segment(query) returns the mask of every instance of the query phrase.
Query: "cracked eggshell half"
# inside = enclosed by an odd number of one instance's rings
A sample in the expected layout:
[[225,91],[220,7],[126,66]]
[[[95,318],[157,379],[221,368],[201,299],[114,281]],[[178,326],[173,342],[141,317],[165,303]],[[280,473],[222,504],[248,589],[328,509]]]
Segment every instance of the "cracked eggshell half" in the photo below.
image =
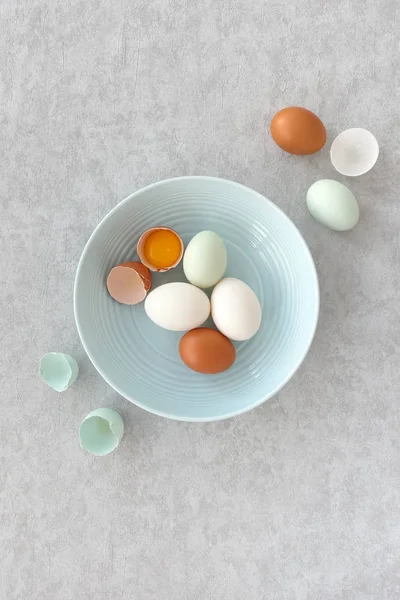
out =
[[119,445],[124,433],[124,424],[121,415],[113,409],[109,408],[98,408],[89,413],[84,419],[81,424],[79,434],[81,447],[85,450],[97,456],[104,456],[111,453]]
[[59,392],[63,392],[74,383],[77,378],[79,373],[79,369],[77,361],[70,355],[58,352],[50,352],[42,357],[40,363],[40,374],[44,382],[53,390]]
[[147,294],[151,287],[152,283],[152,279],[151,274],[148,268],[139,262],[135,261],[123,263],[113,268],[108,275],[106,284],[108,291],[113,299],[122,304],[133,305],[140,303],[146,298]]

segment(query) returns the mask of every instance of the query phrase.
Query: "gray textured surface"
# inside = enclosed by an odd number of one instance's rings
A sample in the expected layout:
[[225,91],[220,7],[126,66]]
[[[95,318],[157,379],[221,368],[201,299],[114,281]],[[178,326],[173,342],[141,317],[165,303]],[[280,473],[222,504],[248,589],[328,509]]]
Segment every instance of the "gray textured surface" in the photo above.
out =
[[[399,226],[400,138],[398,125],[400,16],[396,0],[322,2],[318,0],[206,0],[202,3],[185,0],[2,0],[0,7],[1,174],[0,319],[1,326],[0,519],[0,595],[1,599],[80,600],[397,600],[400,596]],[[84,243],[99,219],[121,199],[146,183],[181,174],[212,174],[238,180],[262,192],[281,206],[301,229],[316,259],[321,282],[322,310],[316,340],[302,369],[279,396],[255,411],[234,420],[204,425],[170,422],[144,413],[110,391],[85,357],[74,326],[72,300],[74,272]],[[266,125],[275,111],[293,103],[315,110],[326,123],[330,136],[352,125],[370,128],[381,142],[382,154],[374,171],[350,184],[363,209],[360,224],[352,233],[341,235],[322,229],[304,210],[306,188],[318,178],[334,176],[327,147],[313,158],[285,157],[269,138]],[[78,424],[88,410],[103,404],[115,405],[123,412],[128,432],[118,452],[101,461],[80,451],[77,439]],[[39,356],[49,350],[67,350],[79,358],[83,372],[75,387],[61,396],[46,389],[37,376]]]

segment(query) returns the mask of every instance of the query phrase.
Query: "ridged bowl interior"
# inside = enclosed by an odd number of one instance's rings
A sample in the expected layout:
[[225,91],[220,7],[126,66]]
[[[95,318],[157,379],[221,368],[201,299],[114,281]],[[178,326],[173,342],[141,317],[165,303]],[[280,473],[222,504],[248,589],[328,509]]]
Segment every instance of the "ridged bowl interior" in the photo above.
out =
[[[86,352],[101,375],[121,395],[148,411],[174,419],[194,421],[210,421],[234,416],[257,406],[275,394],[293,375],[306,355],[315,333],[319,308],[318,280],[314,264],[307,246],[296,227],[278,207],[256,192],[236,183],[208,177],[184,177],[163,181],[138,191],[120,203],[103,219],[90,238],[81,257],[75,280],[74,305],[77,327]],[[136,246],[139,237],[146,229],[159,225],[169,226],[178,232],[186,245],[197,232],[206,229],[214,230],[224,239],[228,254],[228,267],[226,275],[241,279],[253,288],[261,302],[263,317],[261,328],[251,340],[235,344],[237,352],[236,362],[228,371],[217,375],[202,375],[189,370],[181,361],[178,350],[179,341],[183,334],[163,330],[150,321],[144,311],[143,304],[131,307],[118,304],[109,295],[106,288],[106,278],[111,268],[120,263],[137,259]],[[181,265],[167,273],[153,274],[154,287],[170,281],[185,281]]]

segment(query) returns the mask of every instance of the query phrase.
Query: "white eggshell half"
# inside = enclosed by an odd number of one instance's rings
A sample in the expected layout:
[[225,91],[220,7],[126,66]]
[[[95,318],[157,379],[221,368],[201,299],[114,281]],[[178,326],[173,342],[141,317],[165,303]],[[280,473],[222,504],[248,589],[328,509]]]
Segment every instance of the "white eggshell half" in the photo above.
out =
[[344,131],[338,135],[332,143],[330,151],[331,161],[336,170],[343,175],[355,177],[367,173],[375,164],[379,155],[379,145],[374,135],[366,129],[358,128],[353,128]]
[[332,230],[341,231],[346,231],[351,229],[358,223],[359,217],[359,207],[356,198],[348,188],[338,181],[327,179],[316,181],[310,188],[307,193],[306,200],[308,209],[312,216],[321,223]]
[[190,284],[181,282],[172,282],[160,286],[149,293],[144,304],[145,311],[149,318],[157,325],[165,329],[173,331],[186,331],[200,326],[206,321],[210,313],[210,302],[206,294],[198,288]]
[[217,328],[227,337],[235,341],[242,341],[247,340],[254,336],[260,327],[262,316],[260,303],[255,293],[249,286],[239,279],[233,278],[225,278],[216,285],[212,293],[211,302],[212,317]]
[[201,288],[209,288],[216,284],[223,276],[227,267],[227,252],[223,240],[214,231],[202,231],[194,236],[187,246],[183,260],[183,267],[185,275],[189,282]]

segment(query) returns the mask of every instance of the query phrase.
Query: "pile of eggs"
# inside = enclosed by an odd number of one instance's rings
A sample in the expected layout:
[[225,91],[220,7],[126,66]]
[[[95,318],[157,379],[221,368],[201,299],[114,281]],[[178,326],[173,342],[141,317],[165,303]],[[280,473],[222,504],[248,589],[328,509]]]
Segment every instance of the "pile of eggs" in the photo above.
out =
[[[155,227],[143,233],[137,244],[138,261],[125,262],[113,268],[107,278],[107,288],[112,298],[122,304],[135,305],[144,301],[144,308],[147,315],[156,325],[170,331],[186,332],[179,342],[179,353],[184,364],[194,371],[205,374],[221,373],[231,367],[236,358],[236,351],[232,341],[244,341],[253,337],[260,327],[262,315],[260,303],[254,291],[245,283],[238,279],[224,276],[227,266],[227,251],[223,240],[214,231],[201,231],[192,238],[185,250],[183,242],[178,233],[168,227]],[[183,271],[188,282],[174,282],[166,283],[152,290],[152,272],[165,272],[175,268],[183,259]],[[201,327],[211,315],[217,329]],[[204,290],[213,288],[210,300]]]
[[[235,362],[236,352],[232,341],[244,341],[253,337],[261,325],[261,307],[256,294],[246,283],[235,278],[224,278],[227,266],[227,252],[223,241],[214,231],[201,231],[194,236],[185,249],[181,238],[176,231],[167,227],[155,227],[143,232],[137,243],[138,261],[125,262],[113,268],[107,277],[107,287],[111,297],[122,304],[133,305],[143,302],[146,315],[159,327],[172,331],[185,332],[179,343],[180,355],[186,366],[195,371],[206,374],[220,373],[228,369]],[[305,108],[293,106],[282,109],[273,117],[270,127],[273,140],[285,152],[296,155],[309,155],[321,151],[327,140],[326,128],[318,116]],[[359,221],[359,205],[353,193],[341,182],[330,179],[321,179],[310,186],[306,196],[307,209],[315,219],[332,230],[345,231],[352,229]],[[353,128],[345,131],[336,137],[331,146],[331,161],[336,170],[343,175],[356,176],[367,172],[374,166],[379,154],[379,146],[374,136],[365,129]],[[166,272],[176,267],[182,260],[187,282],[176,281],[164,284],[152,290],[152,272]],[[216,329],[202,327],[211,314]],[[213,288],[210,300],[204,290]]]

